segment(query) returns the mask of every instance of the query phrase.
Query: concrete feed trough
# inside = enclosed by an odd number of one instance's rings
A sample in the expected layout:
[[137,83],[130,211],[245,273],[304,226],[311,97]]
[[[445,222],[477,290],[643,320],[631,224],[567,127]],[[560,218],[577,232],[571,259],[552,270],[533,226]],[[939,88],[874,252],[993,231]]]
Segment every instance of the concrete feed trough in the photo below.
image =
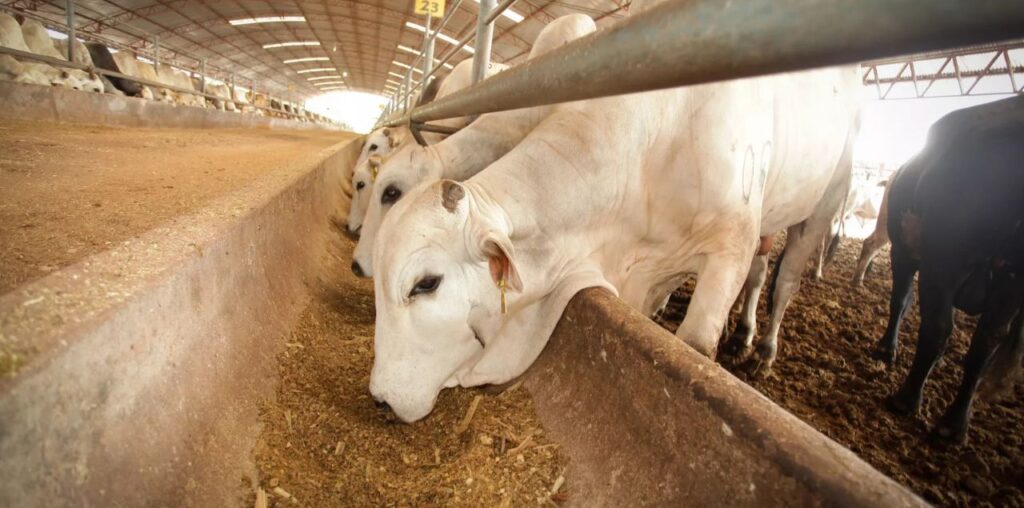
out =
[[[248,502],[252,489],[239,478],[255,477],[252,452],[260,431],[258,401],[272,395],[276,380],[275,357],[284,346],[278,338],[293,326],[310,298],[310,282],[321,274],[325,245],[338,233],[329,220],[348,208],[342,190],[360,143],[338,144],[305,167],[288,168],[285,178],[263,179],[212,202],[202,210],[0,296],[0,352],[5,359],[0,396],[0,506],[238,505]],[[605,292],[588,289],[573,299],[542,356],[525,377],[547,435],[559,443],[570,458],[567,480],[574,491],[569,503],[582,506],[661,505],[769,505],[916,506],[923,502],[831,440],[818,433]]]

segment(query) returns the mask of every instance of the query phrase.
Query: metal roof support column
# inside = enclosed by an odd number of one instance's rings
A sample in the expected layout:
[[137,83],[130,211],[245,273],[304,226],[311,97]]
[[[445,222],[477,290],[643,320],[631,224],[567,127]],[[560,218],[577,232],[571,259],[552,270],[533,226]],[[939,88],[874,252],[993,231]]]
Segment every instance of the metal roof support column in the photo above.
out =
[[[423,76],[429,76],[432,70],[434,57],[434,37],[431,36],[431,28],[432,16],[428,13],[425,20],[424,47],[422,51],[423,61],[422,69],[423,71]],[[435,32],[440,30],[440,26],[435,29]]]
[[496,5],[496,0],[480,0],[475,41],[475,51],[473,63],[473,82],[474,84],[483,80],[490,62],[490,57],[493,34],[493,22],[489,23],[487,22],[490,12]]
[[74,0],[66,0],[65,5],[67,25],[68,35],[68,46],[67,55],[68,61],[73,62],[75,61],[74,57],[76,36],[75,15],[75,5]]
[[200,62],[201,85],[201,89],[202,93],[207,93],[207,77],[206,60],[204,57]]
[[411,85],[411,80],[412,68],[408,69],[404,78],[403,91],[403,111],[407,111],[410,105]]
[[159,36],[154,36],[154,69],[159,77],[160,52],[160,40]]

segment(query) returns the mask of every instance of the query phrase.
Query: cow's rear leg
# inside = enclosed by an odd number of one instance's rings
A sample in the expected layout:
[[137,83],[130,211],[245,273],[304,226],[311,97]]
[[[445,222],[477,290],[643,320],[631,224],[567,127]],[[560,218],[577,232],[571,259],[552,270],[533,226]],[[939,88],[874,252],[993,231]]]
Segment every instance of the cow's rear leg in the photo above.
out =
[[911,368],[902,386],[888,401],[888,407],[894,412],[905,415],[915,414],[922,403],[923,387],[935,364],[944,350],[953,326],[953,301],[955,285],[948,276],[940,278],[922,271],[919,283],[919,306],[921,317],[918,345]]
[[891,255],[892,287],[890,297],[889,318],[886,330],[876,346],[874,355],[890,366],[894,364],[898,348],[898,335],[901,322],[912,296],[913,281],[918,269],[918,262],[912,259],[906,249],[894,245]]
[[697,282],[684,319],[676,333],[678,337],[701,353],[710,358],[715,358],[718,343],[732,307],[742,287],[750,260],[753,255],[753,248],[745,252],[708,255],[704,264],[697,277]]
[[754,255],[742,292],[743,298],[741,312],[735,329],[725,342],[722,353],[733,358],[742,359],[749,355],[757,328],[756,319],[756,313],[760,295],[766,279],[768,263],[768,255]]
[[762,375],[768,372],[777,355],[779,333],[784,315],[793,295],[799,290],[802,276],[808,260],[820,243],[829,225],[828,220],[809,220],[791,227],[787,231],[787,239],[785,248],[776,268],[777,273],[773,274],[772,292],[769,306],[770,319],[767,331],[757,344],[747,369],[750,375]]
[[864,242],[862,246],[854,276],[851,283],[856,286],[861,286],[868,270],[869,270],[874,258],[885,245],[889,241],[882,235],[871,234]]
[[986,300],[986,308],[976,328],[964,365],[964,376],[955,398],[934,430],[935,437],[947,442],[961,443],[966,440],[970,417],[977,387],[997,354],[1007,354],[1014,349],[1018,341],[1024,340],[1024,314],[1021,314],[1021,293],[1015,281],[1003,276]]

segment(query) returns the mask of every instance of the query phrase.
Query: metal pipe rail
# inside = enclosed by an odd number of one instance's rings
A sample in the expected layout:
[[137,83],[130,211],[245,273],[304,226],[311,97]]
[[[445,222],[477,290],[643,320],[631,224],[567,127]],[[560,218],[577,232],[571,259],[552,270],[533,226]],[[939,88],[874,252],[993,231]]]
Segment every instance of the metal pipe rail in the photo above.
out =
[[745,2],[724,2],[712,0],[668,0],[645,11],[637,13],[608,29],[573,42],[452,95],[416,108],[401,117],[392,116],[385,124],[392,126],[565,102],[836,65],[1019,38],[1024,37],[1024,2],[1013,0],[826,0],[749,0]]
[[[6,54],[19,59],[27,59],[37,61],[51,65],[70,68],[131,81],[150,87],[162,88],[181,93],[191,94],[214,100],[230,100],[215,95],[187,89],[163,83],[128,75],[118,72],[59,59],[6,47],[0,45],[0,54]],[[249,106],[265,111],[282,114],[292,118],[301,118],[301,116],[282,110],[249,104]]]

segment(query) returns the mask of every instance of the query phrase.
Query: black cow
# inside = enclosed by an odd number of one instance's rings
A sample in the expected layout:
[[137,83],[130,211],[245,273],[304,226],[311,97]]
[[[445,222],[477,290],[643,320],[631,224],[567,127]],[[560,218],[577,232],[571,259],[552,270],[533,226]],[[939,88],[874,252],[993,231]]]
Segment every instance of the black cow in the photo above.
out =
[[[107,70],[124,73],[118,67],[110,51],[105,45],[97,43],[86,43],[85,45],[95,66]],[[130,96],[141,97],[142,93],[142,86],[135,82],[128,80],[115,77],[108,77],[109,81],[114,87]]]
[[893,280],[888,328],[878,345],[878,354],[891,364],[896,356],[898,327],[910,298],[914,274],[919,272],[918,288],[920,316],[919,341],[912,366],[902,387],[888,400],[890,409],[901,414],[914,414],[920,407],[924,383],[942,352],[953,328],[953,307],[981,316],[964,364],[964,377],[955,399],[934,430],[940,440],[961,442],[965,440],[975,392],[984,374],[995,382],[1020,367],[1020,355],[1024,347],[1024,141],[1024,95],[949,113],[931,128],[925,148],[895,176],[890,193],[888,230],[892,243],[891,255]]

